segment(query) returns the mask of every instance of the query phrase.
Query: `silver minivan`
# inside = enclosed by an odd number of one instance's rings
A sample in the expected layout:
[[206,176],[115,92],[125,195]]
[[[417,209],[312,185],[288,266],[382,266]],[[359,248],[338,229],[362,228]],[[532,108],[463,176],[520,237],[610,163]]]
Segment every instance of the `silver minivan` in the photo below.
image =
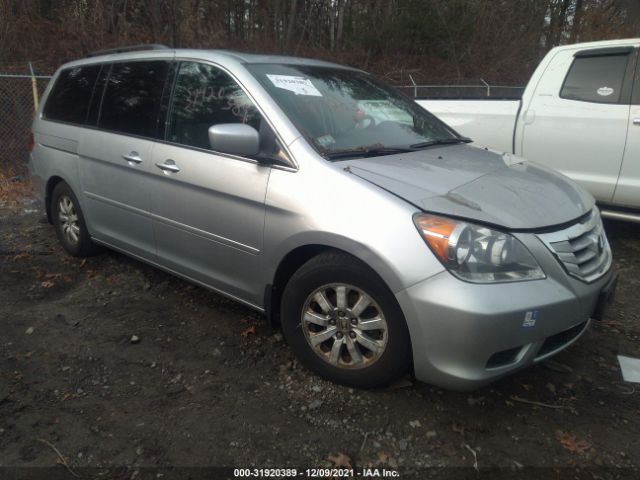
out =
[[279,326],[297,357],[313,371],[336,382],[363,388],[386,385],[410,370],[417,379],[449,389],[470,390],[553,355],[581,336],[593,318],[600,318],[616,287],[611,252],[593,197],[561,174],[511,155],[478,148],[411,100],[363,71],[322,61],[214,50],[175,50],[159,46],[143,46],[100,52],[62,66],[51,80],[33,124],[32,177],[61,243],[72,256],[87,256],[106,246],[232,298],[263,313]]

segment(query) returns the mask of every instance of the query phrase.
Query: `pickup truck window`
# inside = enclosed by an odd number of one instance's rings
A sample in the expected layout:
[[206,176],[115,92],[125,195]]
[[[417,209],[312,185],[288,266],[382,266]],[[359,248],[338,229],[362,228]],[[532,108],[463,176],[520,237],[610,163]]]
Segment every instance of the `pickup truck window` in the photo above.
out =
[[345,158],[349,156],[378,156],[441,144],[465,142],[456,133],[413,101],[364,72],[343,68],[289,64],[250,64],[245,67],[254,75],[314,148],[328,159]]
[[620,103],[629,54],[619,54],[615,55],[579,56],[574,59],[566,77],[560,93],[560,98],[596,103],[616,104]]

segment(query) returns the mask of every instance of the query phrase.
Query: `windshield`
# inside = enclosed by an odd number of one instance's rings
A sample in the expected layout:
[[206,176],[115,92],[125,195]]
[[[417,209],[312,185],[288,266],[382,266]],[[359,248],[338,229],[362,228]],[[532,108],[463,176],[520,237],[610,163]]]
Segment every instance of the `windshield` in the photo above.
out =
[[441,121],[408,98],[364,72],[340,68],[300,65],[272,64],[247,64],[247,68],[261,83],[315,149],[327,158],[334,159],[358,156],[370,156],[416,150],[438,144],[459,143],[469,140],[460,137]]

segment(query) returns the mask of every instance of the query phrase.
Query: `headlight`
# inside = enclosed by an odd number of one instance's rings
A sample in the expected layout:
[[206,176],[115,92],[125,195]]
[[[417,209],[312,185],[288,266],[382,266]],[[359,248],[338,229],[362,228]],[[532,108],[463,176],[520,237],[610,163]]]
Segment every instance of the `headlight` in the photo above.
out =
[[490,283],[532,280],[546,278],[544,273],[532,255],[522,243],[511,235],[482,226],[428,214],[415,214],[414,222],[424,240],[438,258],[451,273],[463,280],[478,283]]

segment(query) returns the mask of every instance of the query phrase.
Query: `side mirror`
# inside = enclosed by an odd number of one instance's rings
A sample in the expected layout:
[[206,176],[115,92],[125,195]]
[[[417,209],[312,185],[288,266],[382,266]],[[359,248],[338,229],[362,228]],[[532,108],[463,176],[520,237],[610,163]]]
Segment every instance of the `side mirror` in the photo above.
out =
[[249,125],[238,123],[231,124],[218,124],[211,126],[208,130],[209,143],[212,149],[220,152],[244,156],[256,156],[259,152],[259,135],[258,131]]

